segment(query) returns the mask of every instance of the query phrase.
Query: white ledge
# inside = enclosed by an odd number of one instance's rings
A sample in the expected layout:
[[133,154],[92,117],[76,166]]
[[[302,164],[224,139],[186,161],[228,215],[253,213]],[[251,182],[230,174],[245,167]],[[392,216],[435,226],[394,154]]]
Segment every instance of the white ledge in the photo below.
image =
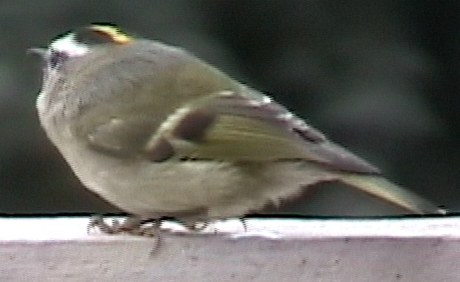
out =
[[393,281],[460,282],[460,217],[424,218],[362,219],[247,219],[247,232],[239,220],[231,220],[215,223],[202,232],[189,234],[175,223],[165,222],[164,227],[174,231],[163,234],[163,244],[155,256],[148,256],[155,239],[125,235],[104,235],[94,231],[87,233],[88,218],[0,218],[0,281],[222,281],[354,281]]

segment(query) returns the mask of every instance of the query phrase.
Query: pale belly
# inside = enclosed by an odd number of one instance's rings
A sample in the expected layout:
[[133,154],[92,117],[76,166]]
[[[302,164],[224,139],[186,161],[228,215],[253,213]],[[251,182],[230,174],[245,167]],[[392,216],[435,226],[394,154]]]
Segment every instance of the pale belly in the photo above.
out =
[[143,160],[131,161],[120,161],[113,158],[98,154],[83,148],[62,152],[76,174],[85,186],[113,204],[130,213],[147,217],[170,216],[177,214],[197,213],[192,216],[200,219],[219,218],[225,218],[245,215],[249,212],[258,210],[271,202],[276,204],[282,199],[294,196],[308,185],[325,180],[332,180],[332,176],[319,166],[311,163],[290,162],[270,163],[235,163],[211,161],[168,161],[161,163],[154,163]]

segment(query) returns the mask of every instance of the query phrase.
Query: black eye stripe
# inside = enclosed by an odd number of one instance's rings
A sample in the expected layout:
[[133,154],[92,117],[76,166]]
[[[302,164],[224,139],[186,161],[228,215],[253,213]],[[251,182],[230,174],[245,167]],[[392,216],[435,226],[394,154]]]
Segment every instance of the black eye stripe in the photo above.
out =
[[55,68],[62,64],[69,56],[66,53],[59,51],[52,50],[47,59],[48,63],[51,68]]
[[74,33],[76,41],[84,44],[93,45],[98,44],[111,43],[114,41],[112,37],[108,34],[100,31],[91,29],[87,27],[84,28],[76,29]]

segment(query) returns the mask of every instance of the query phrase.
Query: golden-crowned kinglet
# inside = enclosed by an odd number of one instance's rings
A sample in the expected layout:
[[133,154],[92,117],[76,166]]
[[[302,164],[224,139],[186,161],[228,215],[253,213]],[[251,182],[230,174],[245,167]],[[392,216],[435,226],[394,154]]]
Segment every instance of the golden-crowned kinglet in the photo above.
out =
[[331,142],[320,132],[265,95],[231,78],[224,73],[182,49],[151,40],[130,37],[113,26],[96,24],[63,34],[52,41],[47,49],[33,49],[43,56],[45,63],[43,85],[37,100],[37,107],[41,124],[49,137],[62,154],[77,176],[86,187],[125,211],[143,218],[155,218],[171,216],[190,222],[239,217],[262,208],[267,204],[294,196],[310,185],[326,181],[338,181],[379,197],[415,213],[443,213],[437,206],[381,177],[378,169],[341,147]]

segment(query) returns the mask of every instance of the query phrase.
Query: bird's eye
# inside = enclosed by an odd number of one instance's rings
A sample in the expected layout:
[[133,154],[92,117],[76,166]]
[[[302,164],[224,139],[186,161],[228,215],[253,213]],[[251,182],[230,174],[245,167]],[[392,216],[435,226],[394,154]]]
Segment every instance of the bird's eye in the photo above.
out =
[[64,62],[68,57],[68,56],[66,53],[59,51],[54,50],[50,52],[48,59],[48,63],[51,68],[56,68]]

